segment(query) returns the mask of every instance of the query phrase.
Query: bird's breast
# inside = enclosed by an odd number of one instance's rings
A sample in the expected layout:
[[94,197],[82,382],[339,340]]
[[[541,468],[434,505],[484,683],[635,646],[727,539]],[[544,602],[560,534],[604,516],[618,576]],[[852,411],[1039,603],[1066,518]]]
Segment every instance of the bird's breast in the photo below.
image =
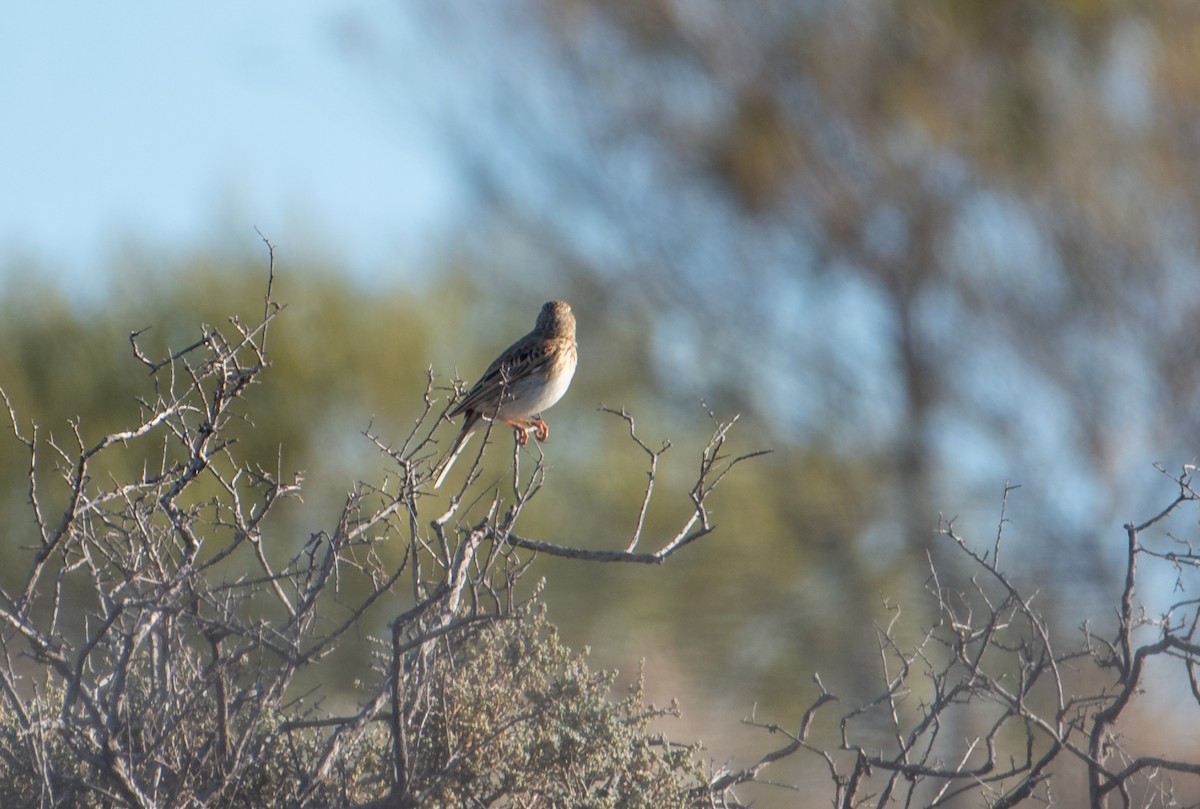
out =
[[560,400],[570,386],[577,365],[575,348],[571,347],[563,356],[557,369],[549,373],[535,375],[516,382],[507,399],[499,408],[499,416],[503,418],[525,418],[544,411]]

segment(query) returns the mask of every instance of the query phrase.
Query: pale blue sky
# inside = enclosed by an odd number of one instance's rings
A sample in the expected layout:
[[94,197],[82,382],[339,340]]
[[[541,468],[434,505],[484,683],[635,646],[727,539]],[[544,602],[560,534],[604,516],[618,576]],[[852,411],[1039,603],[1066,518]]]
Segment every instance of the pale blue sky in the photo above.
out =
[[[164,4],[141,1],[116,4],[52,2],[5,4],[0,18],[0,266],[22,257],[73,283],[96,275],[123,242],[177,253],[209,242],[255,245],[254,224],[287,251],[336,257],[354,271],[371,275],[403,272],[435,245],[464,194],[424,109],[448,66],[439,65],[418,26],[394,6],[353,1]],[[387,36],[389,76],[381,77],[352,55],[357,37]]]

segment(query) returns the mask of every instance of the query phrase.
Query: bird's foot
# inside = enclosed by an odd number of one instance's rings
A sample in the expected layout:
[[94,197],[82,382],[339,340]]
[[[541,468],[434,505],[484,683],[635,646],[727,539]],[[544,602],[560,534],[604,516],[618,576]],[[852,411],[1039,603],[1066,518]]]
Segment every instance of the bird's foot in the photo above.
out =
[[529,434],[532,430],[534,436],[539,443],[544,442],[548,439],[549,431],[548,423],[540,419],[534,420],[516,420],[507,422],[513,427],[516,440],[519,446],[525,446],[528,442]]

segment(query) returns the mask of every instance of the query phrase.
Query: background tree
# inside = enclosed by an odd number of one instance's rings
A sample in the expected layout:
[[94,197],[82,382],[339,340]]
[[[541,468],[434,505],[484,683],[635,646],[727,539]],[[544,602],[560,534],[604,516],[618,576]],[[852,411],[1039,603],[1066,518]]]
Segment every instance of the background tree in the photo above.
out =
[[[886,450],[898,508],[913,511],[899,528],[910,542],[928,543],[937,492],[978,493],[977,480],[994,492],[994,469],[1088,468],[1088,488],[1118,487],[1112,468],[1131,427],[1148,443],[1173,448],[1190,415],[1171,410],[1191,398],[1184,377],[1157,361],[1186,346],[1197,293],[1187,256],[1193,251],[1181,222],[1189,169],[1169,170],[1170,184],[1155,181],[1162,167],[1188,161],[1173,140],[1190,108],[1174,103],[1175,71],[1189,56],[1172,48],[1190,13],[1176,4],[1138,10],[1121,4],[1052,3],[1041,7],[894,3],[865,10],[841,4],[769,3],[701,11],[702,3],[531,3],[518,23],[463,10],[440,11],[445,32],[468,52],[485,36],[516,42],[524,57],[488,71],[489,83],[449,116],[499,228],[513,228],[541,250],[512,246],[513,262],[572,267],[626,317],[648,318],[647,363],[667,395],[686,396],[697,356],[728,397],[756,408],[783,438],[805,444],[831,431],[842,453]],[[1037,504],[1080,542],[1105,515],[1061,514],[1063,501]],[[974,440],[985,472],[968,480],[953,472],[956,434]],[[1168,417],[1131,425],[1134,390],[1169,390],[1185,387],[1148,403]],[[1052,428],[1025,423],[1022,413],[1049,407],[1062,414]],[[1050,451],[1022,438],[1037,428],[1064,442]],[[749,362],[740,347],[748,340],[770,347]],[[498,140],[514,147],[502,160],[488,145]]]
[[478,188],[477,246],[482,276],[504,280],[516,301],[524,288],[573,275],[605,322],[634,336],[598,358],[646,374],[655,400],[682,414],[695,398],[744,411],[778,453],[757,495],[765,530],[747,529],[773,573],[746,559],[691,583],[725,605],[737,602],[735,591],[766,586],[763,607],[735,618],[688,603],[694,624],[734,659],[748,636],[758,650],[746,676],[782,686],[799,658],[829,654],[854,671],[874,653],[832,616],[882,617],[862,608],[887,586],[919,592],[926,570],[914,547],[940,553],[935,514],[958,514],[959,524],[985,531],[1004,480],[1025,483],[1011,513],[1048,529],[1028,551],[1060,600],[1064,626],[1118,582],[1123,556],[1102,541],[1127,518],[1123,508],[1148,508],[1153,461],[1178,466],[1194,455],[1197,283],[1193,160],[1182,137],[1193,115],[1195,53],[1179,34],[1194,22],[1194,11],[1174,2],[1149,8],[1123,3],[765,3],[719,6],[694,2],[601,3],[530,0],[519,14],[491,14],[456,4],[420,7],[454,62],[474,68],[479,82],[436,108]]

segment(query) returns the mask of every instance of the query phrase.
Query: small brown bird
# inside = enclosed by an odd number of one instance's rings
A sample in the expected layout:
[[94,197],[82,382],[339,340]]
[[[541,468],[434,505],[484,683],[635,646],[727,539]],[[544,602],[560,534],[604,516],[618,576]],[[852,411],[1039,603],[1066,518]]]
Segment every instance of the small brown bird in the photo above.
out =
[[568,389],[577,365],[576,322],[570,306],[564,301],[549,301],[542,307],[533,330],[502,352],[449,415],[452,419],[461,414],[465,415],[462,428],[434,483],[434,488],[440,487],[453,464],[482,420],[503,422],[514,428],[518,444],[525,445],[530,429],[540,443],[548,439],[549,428],[539,415],[558,401]]

